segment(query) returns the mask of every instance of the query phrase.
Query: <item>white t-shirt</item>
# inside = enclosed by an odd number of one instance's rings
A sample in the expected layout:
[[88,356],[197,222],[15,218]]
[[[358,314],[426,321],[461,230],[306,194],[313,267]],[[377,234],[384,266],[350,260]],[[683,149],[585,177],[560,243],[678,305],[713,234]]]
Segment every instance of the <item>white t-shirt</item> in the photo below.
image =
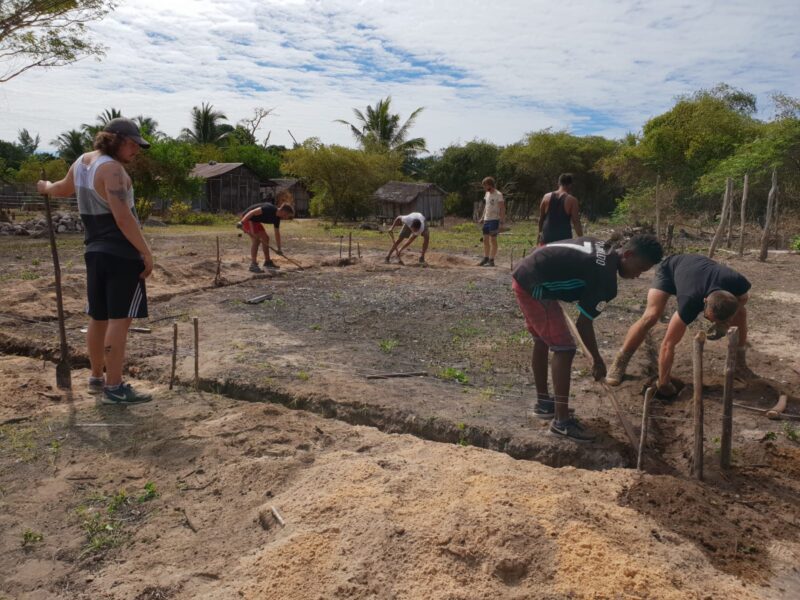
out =
[[420,230],[416,232],[411,231],[416,235],[422,234],[425,229],[425,218],[422,214],[418,212],[414,212],[404,216],[399,216],[404,225],[408,226],[410,230],[414,220],[419,220],[421,224]]
[[484,221],[496,220],[500,220],[500,208],[502,203],[504,203],[504,199],[502,193],[495,189],[494,191],[486,192],[484,197],[485,207],[483,218]]

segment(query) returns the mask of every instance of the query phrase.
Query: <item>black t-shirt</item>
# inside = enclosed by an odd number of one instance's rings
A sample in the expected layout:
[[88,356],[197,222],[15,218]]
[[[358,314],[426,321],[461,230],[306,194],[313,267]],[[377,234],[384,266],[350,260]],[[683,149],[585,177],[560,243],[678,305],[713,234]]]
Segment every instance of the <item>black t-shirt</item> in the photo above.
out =
[[657,272],[653,287],[674,295],[677,299],[679,317],[687,325],[694,321],[704,309],[704,300],[711,293],[718,290],[724,290],[738,297],[748,292],[751,286],[750,282],[741,274],[702,255],[686,254],[671,256],[662,262]]
[[276,228],[280,228],[280,219],[277,215],[277,207],[270,203],[263,203],[261,204],[257,204],[250,207],[245,211],[245,214],[256,208],[261,208],[262,212],[260,215],[256,215],[249,220],[261,223],[272,224]]
[[601,313],[604,303],[616,298],[619,257],[617,253],[607,253],[602,241],[590,237],[582,237],[552,243],[538,249],[521,261],[513,273],[514,280],[537,300],[554,299],[572,302],[577,301],[580,312],[589,318],[594,319]]

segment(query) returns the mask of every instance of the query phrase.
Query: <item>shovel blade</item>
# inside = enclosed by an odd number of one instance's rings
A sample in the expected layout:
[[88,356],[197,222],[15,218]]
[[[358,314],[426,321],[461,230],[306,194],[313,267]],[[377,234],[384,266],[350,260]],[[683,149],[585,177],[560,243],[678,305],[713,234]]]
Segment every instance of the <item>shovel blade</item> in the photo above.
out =
[[71,369],[69,363],[66,361],[60,361],[56,367],[56,384],[59,389],[71,390]]

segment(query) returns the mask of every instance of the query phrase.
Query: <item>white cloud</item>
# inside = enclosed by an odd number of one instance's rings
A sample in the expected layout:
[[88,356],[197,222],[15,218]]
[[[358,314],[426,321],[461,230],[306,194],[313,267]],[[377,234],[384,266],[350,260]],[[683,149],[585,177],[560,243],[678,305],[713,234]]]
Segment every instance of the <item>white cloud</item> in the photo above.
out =
[[266,2],[255,0],[129,0],[94,28],[96,37],[110,48],[103,62],[86,60],[72,66],[45,72],[29,72],[0,87],[0,139],[14,139],[20,127],[41,133],[44,143],[66,130],[94,120],[96,114],[113,105],[129,115],[145,114],[155,117],[166,132],[173,135],[189,124],[189,109],[207,100],[226,113],[233,124],[257,106],[277,107],[276,115],[266,119],[262,136],[271,128],[273,143],[290,143],[289,130],[299,139],[315,135],[328,142],[352,144],[347,130],[333,120],[351,117],[352,111],[391,93],[396,109],[405,116],[418,106],[426,106],[413,133],[427,138],[430,149],[478,137],[501,143],[516,141],[526,132],[548,126],[613,136],[639,129],[647,118],[669,108],[675,96],[724,81],[757,93],[763,105],[772,90],[800,96],[800,38],[795,31],[800,19],[800,3],[790,0],[768,0],[756,6],[743,0],[725,2],[672,0],[650,3],[625,0],[555,2],[538,0],[404,2],[325,0],[289,0]]

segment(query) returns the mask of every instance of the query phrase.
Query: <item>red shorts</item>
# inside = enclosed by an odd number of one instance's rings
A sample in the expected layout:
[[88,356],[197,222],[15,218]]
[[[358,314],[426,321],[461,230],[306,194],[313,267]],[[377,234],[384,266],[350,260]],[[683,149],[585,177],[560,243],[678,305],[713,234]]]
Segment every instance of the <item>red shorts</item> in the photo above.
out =
[[575,341],[567,325],[564,314],[557,300],[536,300],[519,285],[517,281],[513,280],[512,288],[514,292],[519,306],[525,318],[527,328],[534,338],[545,343],[551,351],[574,351],[576,347]]
[[255,222],[251,220],[249,220],[245,222],[244,221],[242,229],[245,233],[256,235],[260,233],[264,233],[265,231],[263,224],[259,222]]

